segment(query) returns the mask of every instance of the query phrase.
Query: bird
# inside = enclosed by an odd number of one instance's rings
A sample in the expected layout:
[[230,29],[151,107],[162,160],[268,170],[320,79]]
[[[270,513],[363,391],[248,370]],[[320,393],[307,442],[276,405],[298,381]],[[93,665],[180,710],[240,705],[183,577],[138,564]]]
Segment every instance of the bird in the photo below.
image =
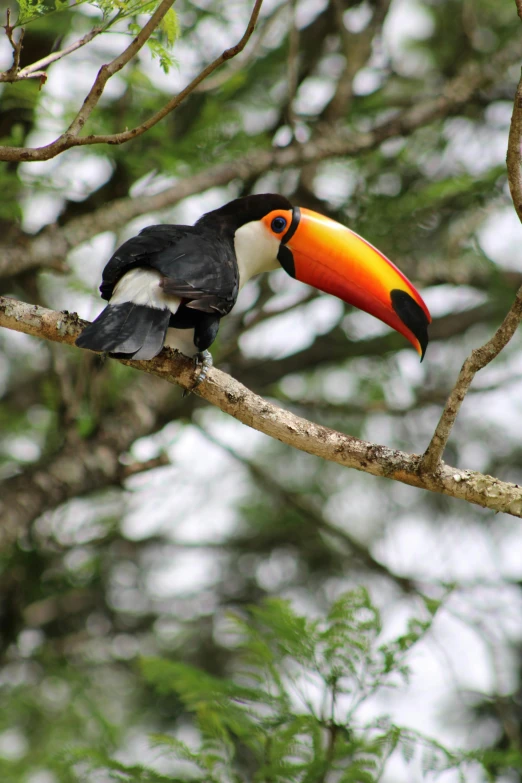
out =
[[98,317],[82,331],[76,342],[78,347],[135,360],[151,360],[166,345],[192,358],[201,367],[195,386],[204,380],[213,361],[209,349],[216,338],[222,318],[232,311],[240,290],[252,277],[281,267],[292,277],[373,315],[406,337],[423,360],[428,343],[429,310],[418,292],[404,274],[376,248],[349,228],[312,210],[295,206],[283,195],[264,193],[238,198],[200,217],[193,226],[161,224],[149,226],[122,244],[114,253],[103,270],[100,294],[109,303]]

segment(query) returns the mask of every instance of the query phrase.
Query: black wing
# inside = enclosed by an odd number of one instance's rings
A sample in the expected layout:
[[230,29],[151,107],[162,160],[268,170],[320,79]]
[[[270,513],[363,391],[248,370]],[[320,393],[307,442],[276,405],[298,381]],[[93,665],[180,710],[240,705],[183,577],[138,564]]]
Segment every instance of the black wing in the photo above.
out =
[[165,292],[183,299],[185,306],[200,311],[225,315],[232,309],[238,294],[239,274],[232,242],[203,227],[159,225],[145,228],[140,234],[124,243],[114,254],[105,267],[100,288],[102,298],[109,300],[116,284],[122,276],[132,269],[140,267],[156,269],[163,277],[161,284]]

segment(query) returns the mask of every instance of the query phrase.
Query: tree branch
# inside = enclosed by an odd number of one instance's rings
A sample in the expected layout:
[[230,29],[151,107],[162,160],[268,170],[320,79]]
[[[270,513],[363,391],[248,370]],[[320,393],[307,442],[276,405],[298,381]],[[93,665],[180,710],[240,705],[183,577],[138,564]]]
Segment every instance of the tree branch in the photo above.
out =
[[122,69],[141,49],[169,11],[175,0],[162,0],[155,12],[126,49],[108,64],[101,67],[93,84],[80,110],[65,133],[57,141],[63,140],[67,143],[71,136],[77,136],[100,99],[108,80]]
[[[421,456],[366,442],[308,421],[278,407],[255,394],[230,376],[217,369],[211,369],[206,381],[199,386],[195,393],[243,423],[297,449],[344,466],[466,501],[496,511],[500,511],[522,518],[522,487],[470,470],[462,470],[441,464],[435,474],[421,470]],[[56,342],[72,345],[85,324],[76,314],[53,311],[0,296],[0,326]],[[158,357],[150,361],[117,361],[191,390],[195,380],[193,361],[165,348]]]
[[[508,147],[506,160],[510,190],[515,209],[519,218],[522,223],[522,162],[521,158],[522,152],[522,73],[517,87],[515,96],[508,140]],[[516,5],[519,9],[519,15],[522,15],[522,0]]]
[[517,293],[515,300],[504,320],[491,339],[479,348],[474,349],[463,365],[455,385],[448,399],[432,439],[421,461],[421,469],[431,472],[436,471],[463,401],[477,372],[486,366],[497,357],[513,336],[522,319],[522,286]]
[[[522,287],[520,287],[513,304],[495,335],[480,348],[474,349],[463,365],[455,385],[448,399],[432,439],[422,459],[421,469],[431,472],[436,471],[463,401],[476,373],[490,363],[510,341],[522,319]],[[522,101],[522,75],[516,91],[508,141],[507,162],[508,177],[513,203],[519,218],[522,222]],[[520,15],[522,8],[522,0],[517,0],[517,7]]]
[[151,117],[139,126],[116,134],[94,135],[79,137],[78,135],[101,96],[106,83],[110,77],[122,69],[129,60],[136,55],[172,5],[175,0],[164,0],[158,8],[147,24],[126,50],[109,64],[102,66],[90,91],[77,115],[65,133],[48,145],[38,148],[26,148],[0,147],[0,160],[31,161],[48,160],[72,147],[104,143],[121,144],[138,137],[154,126],[170,113],[209,75],[223,63],[233,58],[244,49],[254,30],[263,0],[256,0],[246,29],[240,41],[234,46],[226,50],[195,77],[186,88],[173,98]]
[[14,66],[6,72],[0,72],[0,82],[16,82],[31,78],[39,78],[46,77],[46,73],[42,69],[59,60],[87,44],[108,27],[99,26],[92,29],[84,36],[63,49],[52,53],[41,59],[19,70],[13,71]]
[[[13,35],[14,29],[10,22],[11,11],[7,7],[6,14],[6,23],[4,27],[5,32],[13,51],[13,64],[4,75],[9,78],[4,79],[6,81],[16,80],[16,75],[19,70],[20,59],[23,46],[23,40],[25,32],[22,28],[18,41],[15,40]],[[0,81],[5,81],[2,78]]]
[[342,48],[345,60],[343,71],[338,80],[334,94],[321,113],[321,118],[330,122],[335,122],[348,112],[353,96],[353,82],[356,75],[367,62],[371,55],[375,39],[379,34],[384,23],[390,7],[391,0],[378,0],[373,9],[372,17],[368,25],[360,32],[355,34],[348,31],[344,23],[343,14],[345,9],[342,0],[333,0],[334,9],[341,40]]
[[[224,186],[236,179],[245,180],[259,176],[271,169],[285,169],[325,160],[333,157],[358,156],[377,148],[383,141],[396,136],[406,136],[435,120],[445,118],[471,99],[475,93],[497,79],[500,71],[520,57],[518,41],[516,46],[506,46],[487,66],[469,65],[462,69],[461,73],[447,83],[438,97],[427,99],[383,122],[365,133],[332,130],[311,141],[281,149],[260,150],[237,159],[218,164],[187,178],[156,194],[133,199],[129,198],[117,199],[97,210],[70,221],[64,227],[50,226],[33,238],[23,235],[18,242],[0,245],[0,278],[41,267],[61,269],[68,252],[74,247],[105,231],[112,231],[140,215],[169,208],[186,198],[214,187]],[[0,148],[0,159],[7,148]]]
[[241,58],[235,59],[229,68],[223,70],[211,79],[207,79],[196,88],[195,92],[207,92],[215,90],[222,86],[226,82],[236,73],[242,70],[247,70],[256,59],[267,40],[269,41],[274,34],[273,30],[274,24],[286,10],[285,4],[281,4],[272,11],[268,16],[264,18],[262,25],[257,25],[257,34],[255,40],[252,41],[248,54]]

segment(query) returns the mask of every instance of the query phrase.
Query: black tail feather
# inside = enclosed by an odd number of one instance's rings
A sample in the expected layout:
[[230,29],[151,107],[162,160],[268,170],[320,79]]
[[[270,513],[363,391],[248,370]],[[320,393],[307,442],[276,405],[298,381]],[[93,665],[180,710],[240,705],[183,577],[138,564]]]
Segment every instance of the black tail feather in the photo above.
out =
[[129,358],[147,360],[152,358],[160,352],[163,346],[171,314],[170,310],[166,309],[162,310],[128,302],[115,305],[108,305],[93,323],[86,327],[76,341],[77,346],[95,351],[123,354]]

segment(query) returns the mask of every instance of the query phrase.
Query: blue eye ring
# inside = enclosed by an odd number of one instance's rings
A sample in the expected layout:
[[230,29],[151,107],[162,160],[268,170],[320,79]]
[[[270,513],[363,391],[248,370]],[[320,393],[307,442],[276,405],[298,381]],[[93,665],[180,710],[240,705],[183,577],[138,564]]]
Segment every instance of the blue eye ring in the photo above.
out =
[[277,216],[272,220],[271,225],[271,229],[276,233],[282,233],[286,229],[287,225],[287,220],[281,216]]

